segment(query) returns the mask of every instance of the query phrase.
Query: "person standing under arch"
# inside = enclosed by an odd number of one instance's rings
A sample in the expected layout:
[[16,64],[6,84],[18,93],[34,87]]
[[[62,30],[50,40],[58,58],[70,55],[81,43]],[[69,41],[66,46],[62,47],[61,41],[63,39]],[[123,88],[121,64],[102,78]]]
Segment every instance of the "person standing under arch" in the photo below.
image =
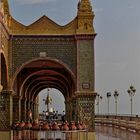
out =
[[28,121],[31,122],[32,122],[32,113],[31,108],[27,113]]

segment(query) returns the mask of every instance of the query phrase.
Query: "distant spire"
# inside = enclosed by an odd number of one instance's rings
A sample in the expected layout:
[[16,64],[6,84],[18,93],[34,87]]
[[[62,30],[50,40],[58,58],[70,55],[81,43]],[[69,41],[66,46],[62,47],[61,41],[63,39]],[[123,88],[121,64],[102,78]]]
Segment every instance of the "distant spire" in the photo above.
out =
[[52,103],[52,99],[50,95],[49,94],[49,90],[48,88],[48,92],[45,103],[47,105]]
[[92,12],[92,8],[91,4],[89,0],[80,0],[78,6],[78,12],[89,12],[87,13]]
[[77,17],[78,21],[77,19],[78,23],[77,21],[78,24],[77,29],[77,33],[80,34],[85,34],[85,33],[89,34],[93,34],[95,33],[94,31],[93,22],[94,16],[94,12],[92,11],[92,7],[90,1],[88,0],[79,0],[79,2],[77,8],[78,8]]

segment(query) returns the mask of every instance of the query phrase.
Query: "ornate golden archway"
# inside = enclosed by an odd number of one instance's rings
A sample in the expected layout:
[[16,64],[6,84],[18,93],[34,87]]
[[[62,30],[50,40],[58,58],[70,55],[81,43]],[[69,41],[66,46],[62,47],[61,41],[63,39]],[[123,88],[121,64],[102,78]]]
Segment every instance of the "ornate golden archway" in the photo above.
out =
[[[94,39],[96,35],[93,25],[94,14],[89,0],[83,0],[79,1],[77,8],[77,15],[71,22],[64,26],[59,25],[50,19],[46,16],[43,16],[39,19],[30,25],[26,26],[22,24],[17,21],[11,16],[9,12],[9,8],[7,0],[2,0],[1,3],[3,7],[0,12],[0,21],[2,29],[1,33],[4,37],[2,42],[0,45],[0,50],[3,50],[6,55],[6,60],[8,67],[7,74],[7,78],[4,74],[4,78],[9,79],[5,88],[5,95],[7,95],[6,99],[8,99],[7,106],[8,110],[6,112],[10,121],[8,121],[7,126],[0,126],[0,128],[7,128],[11,125],[12,121],[22,120],[26,120],[26,109],[31,108],[34,113],[34,118],[36,118],[38,110],[37,107],[37,97],[39,92],[43,89],[48,87],[52,87],[56,88],[60,90],[64,96],[66,101],[67,119],[76,121],[78,120],[85,121],[93,131],[94,127],[94,110],[95,88],[94,55]],[[4,70],[4,66],[2,65],[2,66]],[[2,81],[2,77],[0,80]]]
[[[64,64],[60,61],[51,59],[52,58],[37,58],[39,59],[35,59],[28,62],[19,69],[14,79],[13,89],[18,94],[14,96],[13,101],[13,112],[17,112],[13,114],[13,117],[14,121],[22,120],[27,121],[26,116],[27,110],[32,109],[34,116],[33,114],[34,119],[38,117],[38,103],[37,96],[38,98],[38,93],[42,90],[49,87],[51,88],[55,88],[61,91],[64,96],[66,101],[68,101],[74,92],[75,90],[75,79],[73,72],[69,70],[69,68]],[[70,116],[67,117],[70,119]]]

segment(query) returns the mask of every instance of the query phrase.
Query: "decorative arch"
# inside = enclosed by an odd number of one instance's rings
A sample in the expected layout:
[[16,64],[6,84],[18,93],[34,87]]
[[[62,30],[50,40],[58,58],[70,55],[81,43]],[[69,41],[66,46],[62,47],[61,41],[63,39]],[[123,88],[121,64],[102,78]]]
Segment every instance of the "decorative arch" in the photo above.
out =
[[7,76],[8,78],[7,73],[7,69],[6,60],[3,53],[0,53],[0,58],[1,56],[0,60],[1,60],[0,66],[1,64],[1,85],[3,86],[3,90],[7,90],[8,86],[8,82],[7,84],[8,81]]
[[74,83],[76,83],[75,79],[75,75],[74,74],[67,65],[67,64],[64,63],[60,60],[55,59],[48,57],[46,58],[36,58],[26,62],[22,64],[22,66],[18,69],[17,70],[14,75],[13,78],[12,83],[12,87],[13,89],[15,82],[15,78],[16,80],[17,76],[25,66],[29,65],[33,62],[41,60],[47,61],[51,61],[60,65],[64,68],[65,68],[65,69],[70,75],[73,80]]
[[[58,59],[46,58],[36,58],[25,63],[19,68],[15,74],[13,79],[13,83],[12,87],[16,94],[15,95],[13,103],[16,103],[17,98],[18,96],[18,103],[19,101],[18,107],[18,111],[16,112],[19,112],[18,119],[19,120],[25,120],[26,118],[27,107],[28,108],[34,108],[35,104],[37,104],[37,100],[36,99],[40,91],[46,88],[54,88],[59,90],[63,95],[65,99],[66,100],[67,100],[73,96],[75,89],[75,78],[74,73],[70,70],[68,66],[61,61],[57,60]],[[34,111],[33,114],[36,114]],[[15,115],[13,118],[15,119]],[[13,106],[17,106],[17,104],[16,105]],[[35,109],[32,110],[35,111]],[[21,115],[20,113],[21,111]]]

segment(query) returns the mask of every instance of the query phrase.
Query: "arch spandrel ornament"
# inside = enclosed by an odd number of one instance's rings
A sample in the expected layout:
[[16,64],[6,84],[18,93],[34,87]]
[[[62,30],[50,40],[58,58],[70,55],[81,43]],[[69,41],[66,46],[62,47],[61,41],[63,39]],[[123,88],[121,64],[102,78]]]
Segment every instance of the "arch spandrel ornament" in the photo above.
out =
[[[83,34],[94,34],[95,32],[92,26],[93,22],[89,19],[86,19],[85,21],[84,16],[81,20],[79,17],[77,17],[65,26],[61,26],[51,20],[46,16],[43,16],[38,20],[30,25],[26,26],[22,24],[15,20],[16,19],[11,18],[11,25],[10,32],[14,35],[47,35],[66,35]],[[86,24],[87,28],[85,28],[85,26]],[[79,31],[80,28],[80,33]]]
[[44,15],[45,16],[43,16],[39,19],[33,23],[27,26],[24,25],[20,23],[14,19],[12,17],[11,22],[11,33],[14,35],[68,35],[75,34],[77,26],[77,19],[75,19],[66,25],[64,26],[59,25],[50,19],[48,17]]
[[90,3],[88,0],[83,0],[80,2],[79,3],[77,15],[72,21],[67,24],[63,26],[59,25],[50,19],[45,15],[40,18],[33,23],[27,26],[24,25],[20,23],[13,18],[11,18],[11,22],[10,20],[11,26],[10,28],[11,34],[16,35],[53,35],[64,35],[89,34],[95,34],[95,32],[93,26],[94,13],[93,13],[91,4]]

